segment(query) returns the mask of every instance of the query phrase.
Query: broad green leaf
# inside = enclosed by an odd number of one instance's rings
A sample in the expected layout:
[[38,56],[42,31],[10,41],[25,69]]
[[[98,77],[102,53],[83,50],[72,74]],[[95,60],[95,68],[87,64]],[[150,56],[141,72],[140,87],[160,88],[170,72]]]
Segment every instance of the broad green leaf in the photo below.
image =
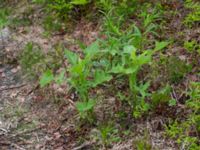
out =
[[134,35],[139,37],[143,37],[142,36],[141,32],[138,27],[134,25]]
[[149,54],[145,55],[140,55],[137,60],[140,65],[141,66],[150,62],[151,60],[151,55]]
[[68,60],[70,64],[75,65],[77,63],[79,58],[78,55],[73,52],[69,51],[70,50],[65,50],[65,56]]
[[123,73],[126,74],[131,74],[137,72],[138,68],[137,66],[133,66],[128,68],[127,68],[123,70]]
[[91,110],[95,105],[95,101],[94,100],[90,100],[86,102],[77,102],[76,105],[77,110],[82,113],[83,112],[85,112]]
[[138,27],[134,25],[134,31],[133,44],[136,48],[139,48],[141,44],[141,43],[143,36],[142,38],[142,34]]
[[136,56],[136,54],[134,53],[132,53],[131,58],[133,61],[133,63],[134,65],[139,67],[150,62],[151,60],[151,56],[152,52],[148,50],[146,51],[145,51],[140,55]]
[[138,69],[138,67],[136,66],[134,66],[127,68],[122,67],[124,66],[118,65],[113,67],[112,68],[110,71],[110,73],[120,74],[118,73],[126,74],[130,74],[135,73]]
[[166,47],[169,43],[170,42],[157,42],[157,40],[155,46],[154,51],[158,51],[161,50]]
[[114,73],[118,74],[119,73],[123,73],[124,69],[124,67],[120,65],[119,65],[112,67],[112,69],[110,71],[110,73]]
[[106,73],[103,71],[96,71],[94,77],[94,81],[93,79],[92,83],[93,81],[92,86],[95,87],[100,84],[104,82],[109,81],[113,78],[112,77],[110,74]]
[[87,47],[84,51],[84,53],[88,56],[92,56],[99,52],[99,42],[97,41],[93,43]]
[[40,80],[40,86],[43,87],[50,83],[54,80],[54,78],[53,74],[51,70],[47,70],[46,73],[45,71]]
[[70,68],[70,72],[73,74],[82,74],[84,70],[84,65],[85,67],[84,63],[81,63],[84,61],[80,61],[79,63],[75,65]]

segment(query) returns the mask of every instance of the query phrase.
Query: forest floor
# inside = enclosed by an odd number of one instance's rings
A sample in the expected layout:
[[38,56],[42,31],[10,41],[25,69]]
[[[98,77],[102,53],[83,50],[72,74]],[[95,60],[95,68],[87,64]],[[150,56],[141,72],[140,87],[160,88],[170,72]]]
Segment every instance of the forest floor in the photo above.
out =
[[[101,29],[99,25],[87,21],[83,19],[73,27],[73,31],[66,33],[57,33],[53,36],[49,37],[44,37],[44,27],[36,20],[41,15],[37,11],[32,19],[34,23],[27,26],[20,26],[13,29],[7,26],[0,30],[0,117],[0,149],[26,150],[44,150],[48,149],[57,150],[86,150],[99,149],[122,150],[130,150],[141,141],[145,141],[146,145],[151,145],[151,149],[168,150],[175,150],[179,149],[177,143],[173,140],[164,135],[164,124],[168,122],[168,118],[175,114],[180,116],[186,114],[184,107],[181,103],[174,109],[169,109],[162,112],[153,113],[146,117],[137,120],[126,118],[120,121],[129,127],[128,138],[120,137],[122,140],[114,144],[110,147],[105,148],[102,144],[98,137],[99,132],[98,127],[87,125],[80,127],[76,110],[73,100],[75,96],[70,96],[63,92],[68,87],[58,87],[55,85],[42,89],[39,87],[39,83],[29,79],[23,71],[18,60],[20,51],[30,42],[37,43],[45,53],[59,43],[64,45],[68,48],[78,52],[78,46],[73,44],[73,40],[79,40],[88,45],[94,41],[99,35]],[[168,37],[172,36],[175,40],[192,39],[199,41],[200,27],[189,29],[183,29],[180,24],[179,20],[175,16],[170,22],[170,27]],[[191,61],[191,56],[184,52],[182,48],[175,44],[170,50],[168,55],[176,54],[182,60],[186,60]],[[115,110],[115,98],[108,95],[106,103],[101,105],[101,109]],[[183,81],[181,86],[184,86],[184,90],[188,88],[189,81],[199,81],[197,74],[187,74],[186,80]],[[176,86],[174,90],[174,94],[180,101],[185,96],[178,93],[180,87]],[[23,3],[16,6],[21,9],[15,9],[20,13],[15,15],[22,15],[24,7]],[[193,67],[193,72],[198,72],[199,66]],[[180,30],[185,36],[176,34]],[[99,118],[104,118],[99,113]],[[99,110],[96,108],[97,115]],[[117,122],[114,126],[118,126]]]
[[[74,106],[67,102],[58,104],[51,100],[52,92],[43,94],[48,90],[44,91],[38,88],[38,85],[26,79],[25,75],[24,75],[18,62],[16,62],[17,56],[21,48],[25,46],[29,41],[38,43],[46,51],[53,46],[56,42],[67,41],[66,38],[70,41],[70,37],[82,36],[83,39],[91,39],[84,42],[92,42],[98,33],[95,29],[91,28],[92,24],[87,22],[78,24],[74,32],[63,36],[55,36],[52,38],[45,38],[42,34],[43,30],[41,26],[36,26],[34,25],[12,31],[7,28],[4,29],[9,34],[1,41],[4,45],[0,52],[3,59],[2,60],[0,68],[0,109],[1,113],[0,120],[0,145],[1,149],[15,149],[19,150],[28,149],[50,149],[58,150],[67,149],[72,150],[91,149],[95,149],[94,144],[96,142],[91,139],[81,144],[81,138],[84,138],[89,131],[76,131],[76,125],[73,120],[73,115],[75,112]],[[173,141],[165,139],[162,135],[163,131],[159,129],[161,125],[166,118],[161,116],[156,116],[147,118],[136,123],[132,122],[135,134],[137,133],[137,136],[132,135],[133,137],[115,145],[115,146],[110,149],[119,150],[131,149],[133,141],[142,138],[143,131],[150,133],[149,137],[145,137],[154,147],[165,150],[175,149],[175,144]],[[114,98],[110,97],[111,106]],[[91,132],[96,131],[93,128]],[[72,48],[76,50],[76,47]],[[24,31],[25,29],[28,33]]]

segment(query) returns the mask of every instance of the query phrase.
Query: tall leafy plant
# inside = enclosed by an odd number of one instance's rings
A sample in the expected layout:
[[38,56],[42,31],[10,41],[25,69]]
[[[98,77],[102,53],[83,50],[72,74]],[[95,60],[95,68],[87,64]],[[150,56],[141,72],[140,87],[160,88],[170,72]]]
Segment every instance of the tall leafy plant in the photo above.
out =
[[[79,112],[81,118],[90,122],[94,121],[93,110],[93,109],[95,105],[95,99],[91,97],[89,93],[91,89],[96,87],[99,85],[112,79],[112,76],[104,71],[104,69],[100,68],[95,65],[100,56],[99,43],[95,42],[89,46],[85,49],[83,51],[83,57],[81,57],[77,54],[69,50],[65,50],[65,55],[69,63],[69,65],[66,69],[66,74],[67,72],[68,76],[67,80],[71,88],[75,89],[78,94],[80,100],[76,103],[76,107]],[[47,85],[53,81],[62,81],[63,78],[65,73],[62,72],[59,76],[54,76],[51,70],[47,70],[42,76],[40,80],[40,85],[43,87]],[[56,79],[61,79],[59,80]]]

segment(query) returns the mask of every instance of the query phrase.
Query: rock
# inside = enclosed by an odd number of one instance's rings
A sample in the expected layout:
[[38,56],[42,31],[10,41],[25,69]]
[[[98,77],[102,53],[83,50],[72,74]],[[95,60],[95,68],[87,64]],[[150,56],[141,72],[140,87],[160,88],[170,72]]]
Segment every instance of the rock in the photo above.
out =
[[9,38],[10,40],[11,34],[11,33],[8,27],[5,28],[1,30],[0,31],[0,42],[2,46],[2,43],[7,42],[8,42]]
[[[10,36],[11,38],[11,33],[9,29],[10,28],[5,27],[7,28],[5,28],[1,30],[0,31],[0,59],[1,61],[3,58],[5,55],[5,49],[9,42]],[[0,60],[0,64],[1,64],[1,62]]]

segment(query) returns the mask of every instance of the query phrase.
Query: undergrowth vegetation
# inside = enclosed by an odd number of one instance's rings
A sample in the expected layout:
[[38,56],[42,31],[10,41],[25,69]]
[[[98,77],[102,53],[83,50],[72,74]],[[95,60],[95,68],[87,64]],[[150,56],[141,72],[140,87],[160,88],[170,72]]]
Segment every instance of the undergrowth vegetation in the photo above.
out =
[[200,7],[200,2],[195,1],[191,0],[186,0],[185,5],[185,7],[193,11],[191,11],[191,12],[187,14],[186,19],[185,17],[184,22],[187,26],[191,27],[195,25],[195,24],[199,24],[200,20],[200,9],[199,5]]
[[[168,117],[169,119],[164,126],[165,136],[174,139],[181,149],[187,149],[194,150],[199,149],[200,119],[199,113],[200,109],[200,102],[199,63],[200,51],[199,38],[181,41],[181,45],[180,55],[175,53],[179,53],[179,49],[174,51],[172,49],[180,43],[169,36],[177,34],[172,32],[167,35],[169,20],[165,19],[169,12],[169,7],[175,9],[173,13],[178,13],[179,5],[184,8],[186,12],[179,22],[187,29],[199,27],[200,19],[200,5],[198,1],[193,0],[179,1],[173,5],[165,1],[159,2],[149,2],[138,0],[127,1],[101,0],[92,1],[88,0],[32,0],[32,3],[44,7],[44,11],[46,16],[42,22],[46,32],[62,31],[64,23],[69,23],[71,19],[78,20],[82,17],[93,20],[99,17],[101,25],[101,33],[99,37],[89,45],[85,45],[78,41],[79,45],[79,52],[61,45],[57,46],[48,53],[44,53],[37,43],[28,43],[20,56],[20,63],[25,72],[39,80],[41,88],[49,87],[54,84],[61,85],[66,85],[68,88],[65,94],[69,95],[73,92],[76,96],[73,102],[78,113],[81,125],[85,125],[97,126],[98,130],[94,133],[94,137],[104,148],[108,148],[113,142],[117,142],[129,135],[129,131],[122,127],[125,130],[122,134],[114,125],[116,120],[122,120],[128,116],[130,118],[134,120],[138,120],[156,115],[162,115]],[[100,101],[104,102],[109,101],[106,97],[114,97],[115,101],[113,105],[117,107],[113,114],[105,119],[106,123],[98,118],[98,113],[104,114],[105,112],[97,112],[98,107],[102,107]],[[150,144],[146,141],[136,141],[136,149],[152,149]],[[0,30],[6,19],[5,15],[8,11],[0,10]],[[173,113],[177,110],[186,115],[179,117],[179,113]],[[114,111],[108,108],[107,112]]]
[[7,25],[8,25],[9,22],[8,19],[9,12],[8,9],[1,9],[0,12],[0,29],[1,29]]
[[185,120],[175,120],[172,124],[167,127],[166,128],[166,134],[173,138],[180,144],[183,149],[188,149],[195,150],[200,148],[199,143],[198,135],[200,131],[200,118],[199,114],[200,106],[200,82],[193,82],[190,84],[190,88],[188,92],[189,99],[186,102],[186,107],[190,109],[190,112],[185,116]]

